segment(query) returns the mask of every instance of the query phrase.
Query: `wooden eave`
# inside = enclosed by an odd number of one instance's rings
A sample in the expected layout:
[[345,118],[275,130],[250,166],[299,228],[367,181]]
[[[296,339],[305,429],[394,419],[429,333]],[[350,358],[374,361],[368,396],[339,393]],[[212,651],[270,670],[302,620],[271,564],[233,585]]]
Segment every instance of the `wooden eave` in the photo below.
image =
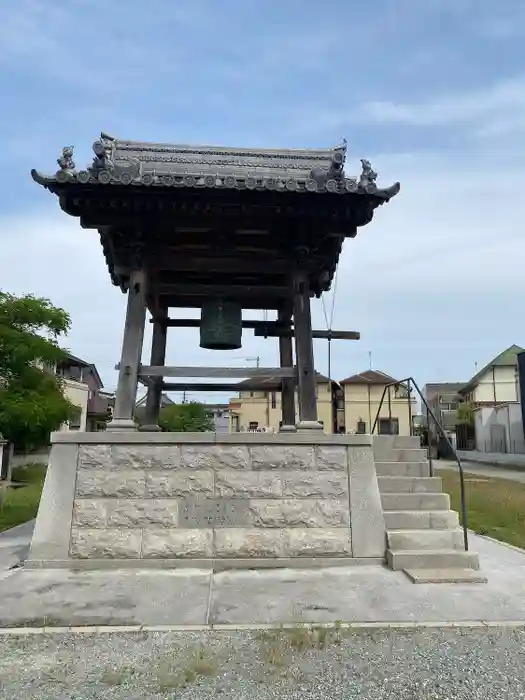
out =
[[112,282],[126,290],[129,273],[139,258],[148,270],[154,293],[160,302],[172,306],[200,306],[203,297],[215,293],[240,300],[245,308],[278,308],[290,297],[292,272],[299,254],[309,278],[312,295],[319,296],[330,287],[345,238],[355,237],[357,228],[371,222],[375,209],[399,192],[399,182],[384,190],[375,185],[376,174],[364,160],[361,178],[346,177],[343,168],[346,156],[346,143],[333,149],[253,149],[147,143],[119,140],[103,133],[93,145],[95,156],[92,166],[77,172],[69,147],[58,161],[61,169],[49,178],[32,169],[32,179],[56,195],[64,212],[79,218],[82,227],[98,229]]

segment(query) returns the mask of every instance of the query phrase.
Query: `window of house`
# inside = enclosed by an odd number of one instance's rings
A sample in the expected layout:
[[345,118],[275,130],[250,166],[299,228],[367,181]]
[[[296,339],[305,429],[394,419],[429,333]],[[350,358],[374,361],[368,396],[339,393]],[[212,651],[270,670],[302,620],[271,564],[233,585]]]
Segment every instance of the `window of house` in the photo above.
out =
[[274,409],[276,408],[276,393],[277,392],[273,391],[271,393],[271,408]]
[[251,391],[249,393],[250,398],[253,398],[254,397],[254,393],[255,392]]
[[82,413],[80,408],[76,407],[73,407],[70,412],[68,421],[69,429],[72,430],[80,430],[81,424],[81,417]]
[[379,435],[399,435],[399,422],[398,418],[380,418],[378,424]]
[[357,434],[366,434],[366,422],[361,420],[357,422]]
[[252,421],[250,421],[249,424],[249,430],[252,431],[257,431],[257,430],[259,426],[258,422]]

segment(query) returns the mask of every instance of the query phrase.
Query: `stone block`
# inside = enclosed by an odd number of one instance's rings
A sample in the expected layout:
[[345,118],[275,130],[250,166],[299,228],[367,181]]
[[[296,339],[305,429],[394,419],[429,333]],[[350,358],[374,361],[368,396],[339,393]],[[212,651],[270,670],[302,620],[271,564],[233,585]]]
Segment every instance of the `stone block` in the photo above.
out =
[[256,445],[250,446],[251,464],[253,470],[313,470],[315,465],[314,458],[314,449],[312,446],[298,445],[282,445]]
[[107,503],[107,522],[109,527],[135,528],[152,526],[177,527],[178,503],[176,499],[164,499],[113,499]]
[[265,557],[277,557],[282,556],[283,542],[283,534],[282,530],[276,529],[271,530],[255,529],[234,528],[232,529],[227,528],[215,531],[215,556],[231,558],[241,557],[245,558],[252,557],[260,558]]
[[107,525],[107,511],[106,507],[107,499],[98,499],[78,498],[74,500],[73,515],[73,526],[93,528],[105,528]]
[[282,495],[285,497],[306,497],[331,498],[345,496],[348,494],[348,478],[346,474],[338,471],[321,473],[315,472],[283,472],[282,477]]
[[121,470],[142,469],[168,469],[179,468],[181,459],[180,448],[178,445],[132,445],[113,445],[111,448],[111,465],[113,469]]
[[107,468],[110,463],[110,459],[111,447],[108,445],[86,445],[80,445],[78,453],[78,467],[96,467]]
[[82,496],[105,497],[140,497],[145,495],[145,472],[141,470],[113,471],[107,469],[79,468],[77,473],[76,496]]
[[338,528],[334,529],[292,529],[284,531],[284,556],[295,557],[334,556],[351,556],[351,538],[350,531],[346,528]]
[[182,445],[182,467],[189,469],[212,469],[216,470],[227,469],[233,469],[240,470],[249,468],[249,457],[248,448],[244,445]]
[[349,522],[349,510],[348,503],[342,500],[321,501],[314,499],[286,499],[264,500],[255,499],[250,501],[249,511],[252,524],[256,527],[294,527],[315,528],[347,526]]
[[167,471],[162,472],[156,471],[146,472],[146,494],[151,496],[160,497],[166,497],[185,496],[193,494],[213,495],[213,489],[214,473],[210,470],[178,470],[169,472]]
[[258,471],[246,471],[224,470],[216,473],[215,480],[215,495],[222,497],[277,497],[281,496],[281,482],[279,476],[273,473]]
[[327,470],[346,471],[347,467],[347,447],[343,446],[331,446],[319,445],[315,449],[316,466],[318,470]]
[[179,501],[179,526],[187,528],[211,528],[234,527],[246,527],[250,522],[249,518],[248,499],[208,498],[186,498]]
[[142,534],[141,530],[117,529],[91,529],[74,527],[71,532],[71,538],[70,553],[72,557],[81,558],[140,558]]
[[157,530],[144,530],[142,552],[144,558],[211,558],[213,553],[213,532],[209,529],[161,529]]

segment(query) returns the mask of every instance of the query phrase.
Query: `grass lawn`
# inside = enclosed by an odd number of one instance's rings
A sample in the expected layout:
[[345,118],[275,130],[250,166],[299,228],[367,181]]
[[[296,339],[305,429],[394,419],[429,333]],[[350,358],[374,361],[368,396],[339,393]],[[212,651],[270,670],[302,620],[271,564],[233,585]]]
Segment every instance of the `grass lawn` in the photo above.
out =
[[[525,549],[525,484],[508,480],[465,474],[465,479],[468,527],[473,531],[516,546]],[[447,470],[440,470],[439,475],[443,480],[443,488],[451,497],[451,509],[458,511],[461,517],[459,479],[458,474]]]
[[0,495],[0,531],[4,531],[10,528],[28,521],[36,517],[46,472],[46,466],[41,464],[31,464],[24,468],[13,468],[12,480],[26,485],[15,488],[2,489]]

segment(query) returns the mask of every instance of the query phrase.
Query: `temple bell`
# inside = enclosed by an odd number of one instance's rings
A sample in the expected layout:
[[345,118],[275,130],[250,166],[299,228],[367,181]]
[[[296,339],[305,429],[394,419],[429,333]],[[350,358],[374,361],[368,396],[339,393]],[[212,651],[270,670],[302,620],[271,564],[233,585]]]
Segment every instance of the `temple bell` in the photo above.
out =
[[217,299],[210,299],[203,304],[201,310],[200,337],[200,347],[205,349],[218,350],[233,350],[242,348],[242,306],[236,302]]

